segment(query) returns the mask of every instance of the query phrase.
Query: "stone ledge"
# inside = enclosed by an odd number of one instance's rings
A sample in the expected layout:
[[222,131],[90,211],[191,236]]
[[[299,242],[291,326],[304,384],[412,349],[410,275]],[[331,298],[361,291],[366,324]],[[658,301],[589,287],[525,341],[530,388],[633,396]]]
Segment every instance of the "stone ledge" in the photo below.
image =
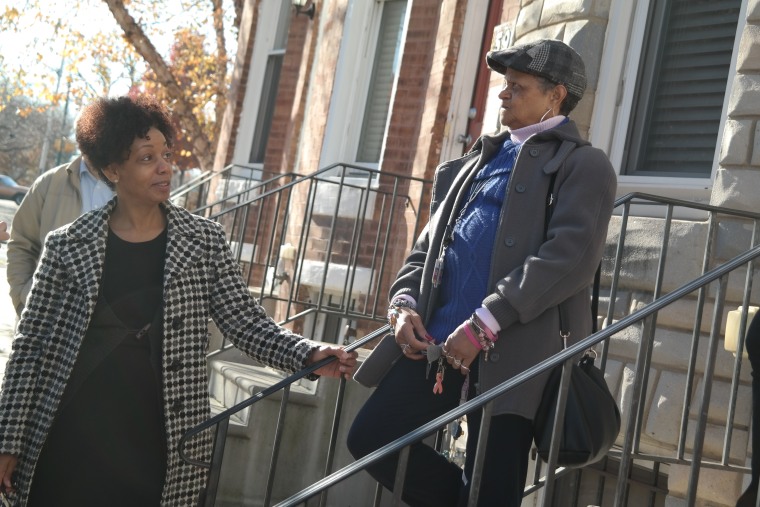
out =
[[[289,375],[267,367],[222,360],[211,360],[209,386],[212,414],[217,414],[253,396],[257,393],[285,379]],[[318,381],[312,381],[302,378],[291,385],[290,396],[290,402],[305,405],[316,406],[318,402],[316,396]],[[250,407],[246,407],[230,419],[232,423],[247,426],[250,418]],[[282,397],[282,390],[267,397],[271,401],[280,401]]]

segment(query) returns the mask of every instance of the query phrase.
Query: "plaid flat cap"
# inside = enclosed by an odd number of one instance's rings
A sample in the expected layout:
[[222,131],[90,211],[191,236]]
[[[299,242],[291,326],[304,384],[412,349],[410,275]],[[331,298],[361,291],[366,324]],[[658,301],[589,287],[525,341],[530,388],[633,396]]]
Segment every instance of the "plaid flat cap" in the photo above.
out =
[[555,83],[562,84],[567,88],[569,94],[581,100],[587,84],[584,62],[576,51],[562,41],[551,39],[540,39],[528,43],[516,45],[504,50],[489,52],[486,57],[488,67],[501,74],[505,74],[507,68],[543,77]]

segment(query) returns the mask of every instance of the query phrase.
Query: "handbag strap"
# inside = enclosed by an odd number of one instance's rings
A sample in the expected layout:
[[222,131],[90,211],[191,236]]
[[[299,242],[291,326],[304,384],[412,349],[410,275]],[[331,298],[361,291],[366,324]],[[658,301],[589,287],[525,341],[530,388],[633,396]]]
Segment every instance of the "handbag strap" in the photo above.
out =
[[[592,328],[592,333],[597,332],[597,318],[598,314],[601,272],[601,259],[595,274],[590,309]],[[558,170],[551,174],[546,200],[547,210],[545,214],[544,227],[544,241],[546,240],[549,223],[556,205],[557,197],[554,191]],[[570,334],[563,329],[563,314],[566,306],[563,302],[558,305],[559,315],[560,336],[563,342],[563,348],[566,347],[566,339]]]

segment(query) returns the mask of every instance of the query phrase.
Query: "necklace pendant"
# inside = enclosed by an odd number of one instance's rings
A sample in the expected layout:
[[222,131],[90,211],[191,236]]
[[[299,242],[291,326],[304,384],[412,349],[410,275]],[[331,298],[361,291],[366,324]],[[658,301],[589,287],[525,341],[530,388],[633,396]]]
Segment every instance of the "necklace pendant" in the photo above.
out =
[[436,259],[432,275],[432,284],[434,288],[437,288],[440,284],[442,277],[444,266],[443,258],[444,260],[444,255],[442,255]]

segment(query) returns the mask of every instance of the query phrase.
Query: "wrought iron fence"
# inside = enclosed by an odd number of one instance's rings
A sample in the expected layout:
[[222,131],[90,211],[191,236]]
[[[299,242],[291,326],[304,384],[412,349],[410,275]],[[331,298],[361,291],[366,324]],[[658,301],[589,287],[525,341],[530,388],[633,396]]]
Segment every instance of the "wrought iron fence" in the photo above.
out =
[[[492,400],[530,378],[567,363],[587,348],[600,348],[601,367],[604,371],[610,357],[617,357],[614,338],[620,334],[636,330],[635,364],[621,404],[624,425],[617,444],[602,463],[581,471],[556,468],[554,448],[548,464],[537,463],[533,480],[526,487],[526,495],[537,493],[543,505],[568,505],[568,496],[555,500],[556,489],[573,491],[572,505],[660,505],[667,489],[663,478],[671,466],[688,466],[688,485],[684,494],[687,506],[695,506],[700,470],[707,468],[745,473],[749,470],[731,454],[741,376],[743,343],[740,339],[730,373],[729,399],[724,411],[714,410],[709,417],[724,420],[723,449],[717,457],[705,452],[705,440],[726,302],[738,303],[746,309],[750,302],[755,260],[760,254],[757,242],[760,214],[635,193],[624,196],[616,202],[618,230],[610,229],[611,245],[603,263],[606,294],[604,329],[365,457],[331,473],[345,386],[342,380],[339,388],[324,478],[277,504],[282,507],[302,504],[317,495],[324,496],[328,488],[364,470],[370,464],[392,453],[401,453],[393,503],[399,505],[409,445],[436,432],[472,410],[483,407],[484,413],[480,442],[486,442],[488,416]],[[675,303],[686,303],[693,316],[676,447],[669,453],[643,445],[644,413],[660,313]],[[631,219],[630,208],[643,205],[661,207],[662,215],[659,225],[658,260],[652,285],[638,290],[652,298],[629,312],[616,307],[621,289],[621,278],[640,276],[629,270],[630,259],[636,256],[626,245]],[[683,283],[671,276],[669,248],[674,228],[680,225],[673,217],[677,207],[704,213],[703,261],[699,271]],[[294,375],[218,415],[184,435],[183,443],[205,429],[216,427],[214,455],[210,463],[192,463],[211,469],[206,505],[213,505],[230,416],[283,389],[279,426],[285,423],[289,385],[320,367],[320,363]],[[290,217],[287,210],[293,205],[292,187],[303,181],[309,181],[304,210],[300,235],[310,236],[309,222],[314,221],[316,188],[323,181],[320,177],[295,180],[282,189],[262,190],[260,197],[273,199],[273,209]],[[325,310],[319,301],[308,303],[297,300],[291,288],[287,297],[277,297],[266,281],[256,289],[262,297],[274,297],[283,304],[309,306],[305,311],[290,313],[287,322],[308,312]],[[748,245],[717,248],[737,228],[752,227]],[[360,310],[341,303],[340,315],[383,320],[369,303]],[[469,505],[476,505],[483,449],[478,449]],[[262,262],[269,268],[276,267],[279,258],[271,246],[257,262],[256,251],[248,263]],[[352,349],[362,347],[388,331],[384,326],[348,346]],[[359,209],[366,213],[365,201],[373,183],[369,177],[367,184],[351,187],[360,190]],[[399,195],[396,183],[382,195],[391,209]],[[275,466],[270,467],[266,505],[270,505]],[[303,279],[302,257],[297,257],[293,279]],[[748,322],[746,310],[740,318],[739,335],[743,337]],[[387,246],[388,233],[376,237],[372,244]],[[350,250],[345,258],[358,267],[358,255]],[[339,217],[339,203],[330,216],[333,225]],[[712,305],[710,323],[702,323],[705,312]],[[299,239],[299,251],[305,251],[308,239]],[[353,287],[347,276],[343,284],[348,294]],[[327,250],[325,272],[334,254]],[[334,184],[350,185],[340,176]],[[243,209],[243,205],[234,205],[227,212]],[[415,231],[420,222],[420,213],[416,213]],[[271,463],[276,463],[277,444]],[[379,488],[374,504],[379,506]],[[561,395],[559,414],[565,400]],[[222,222],[225,212],[216,215]],[[377,290],[372,296],[379,301]],[[381,262],[374,269],[385,267]]]

